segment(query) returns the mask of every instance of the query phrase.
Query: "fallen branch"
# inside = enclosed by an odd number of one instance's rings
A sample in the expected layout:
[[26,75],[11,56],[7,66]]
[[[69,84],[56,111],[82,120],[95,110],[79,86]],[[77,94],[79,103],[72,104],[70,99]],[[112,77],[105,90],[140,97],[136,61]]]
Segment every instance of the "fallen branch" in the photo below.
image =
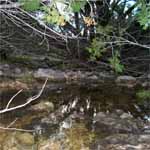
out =
[[17,109],[22,108],[26,106],[40,97],[43,92],[44,89],[48,80],[47,78],[45,81],[45,82],[42,87],[38,94],[28,98],[25,103],[12,107],[10,107],[10,105],[16,96],[22,92],[22,90],[18,91],[9,101],[4,109],[0,110],[0,114],[1,114],[12,111]]

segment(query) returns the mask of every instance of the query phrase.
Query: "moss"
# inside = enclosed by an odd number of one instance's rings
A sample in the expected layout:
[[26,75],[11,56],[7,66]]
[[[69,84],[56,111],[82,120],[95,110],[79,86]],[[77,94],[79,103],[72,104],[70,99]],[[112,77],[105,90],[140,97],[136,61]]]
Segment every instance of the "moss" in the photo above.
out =
[[32,61],[32,57],[23,55],[24,56],[18,56],[12,57],[8,60],[11,62],[18,63],[28,63]]
[[22,82],[28,83],[32,83],[36,80],[35,79],[32,74],[27,74],[23,75],[21,78],[17,79]]
[[138,99],[143,100],[150,99],[150,90],[141,90],[137,92],[136,95]]

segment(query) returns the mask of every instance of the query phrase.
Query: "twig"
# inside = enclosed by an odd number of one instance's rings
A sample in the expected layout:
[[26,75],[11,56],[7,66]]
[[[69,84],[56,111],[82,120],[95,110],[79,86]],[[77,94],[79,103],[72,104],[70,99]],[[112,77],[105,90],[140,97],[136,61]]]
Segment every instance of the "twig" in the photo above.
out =
[[15,131],[28,132],[34,132],[36,130],[29,130],[17,128],[4,127],[0,127],[0,129],[5,130],[11,131]]
[[18,94],[22,92],[22,90],[18,91],[9,101],[4,109],[0,110],[0,114],[1,114],[12,111],[17,109],[22,108],[26,106],[40,97],[45,87],[48,80],[48,78],[47,78],[41,89],[38,94],[28,98],[26,101],[26,103],[22,104],[12,107],[9,108],[10,105],[13,100]]

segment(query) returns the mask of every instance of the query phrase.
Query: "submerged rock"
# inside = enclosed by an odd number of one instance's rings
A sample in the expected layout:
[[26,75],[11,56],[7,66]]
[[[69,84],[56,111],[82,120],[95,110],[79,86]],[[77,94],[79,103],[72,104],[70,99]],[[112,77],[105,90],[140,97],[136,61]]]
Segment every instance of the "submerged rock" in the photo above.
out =
[[99,132],[114,133],[140,133],[144,127],[143,122],[139,120],[134,119],[132,115],[127,113],[121,113],[123,114],[119,113],[118,115],[118,112],[114,113],[109,113],[99,112],[94,118],[93,120],[94,124],[94,126],[95,130]]
[[32,134],[28,133],[18,133],[17,135],[16,133],[16,138],[20,144],[27,145],[33,145],[35,143],[34,136]]
[[4,137],[4,142],[2,144],[0,148],[3,150],[29,150],[36,149],[36,145],[35,142],[34,137],[33,135],[29,133],[13,132],[12,133],[8,133],[7,137],[5,139]]
[[[145,135],[131,134],[113,134],[113,135],[106,137],[103,139],[99,139],[96,143],[91,146],[91,150],[149,150],[150,148],[150,139],[149,135]],[[145,140],[142,140],[143,139]]]
[[52,102],[46,101],[42,101],[39,103],[31,106],[30,109],[32,111],[43,111],[50,112],[54,110],[54,104]]

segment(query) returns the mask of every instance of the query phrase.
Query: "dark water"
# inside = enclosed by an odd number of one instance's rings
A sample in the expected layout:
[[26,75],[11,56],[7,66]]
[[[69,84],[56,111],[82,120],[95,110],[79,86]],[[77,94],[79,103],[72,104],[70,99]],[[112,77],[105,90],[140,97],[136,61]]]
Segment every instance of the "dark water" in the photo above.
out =
[[[65,84],[61,87],[56,87],[52,90],[53,89],[46,88],[42,95],[38,100],[24,108],[13,112],[2,115],[1,114],[1,120],[3,120],[2,118],[6,118],[2,116],[8,116],[7,120],[12,119],[12,118],[17,116],[18,117],[25,113],[26,109],[32,105],[33,104],[38,103],[43,100],[49,101],[55,104],[55,109],[57,109],[62,106],[64,106],[68,107],[67,113],[72,113],[68,111],[70,106],[71,108],[71,104],[76,106],[69,110],[71,111],[74,110],[78,112],[82,111],[83,112],[88,116],[93,116],[94,113],[101,111],[112,111],[118,109],[124,110],[125,112],[129,112],[136,117],[142,117],[146,112],[145,108],[140,105],[138,105],[138,103],[136,95],[137,90],[135,89],[129,89],[125,87],[117,87],[116,85],[108,83],[103,83],[100,85],[87,85],[69,85]],[[32,96],[38,92],[36,91],[23,91],[22,93],[17,96],[13,102],[13,105],[17,105],[25,102],[25,101],[28,97]],[[5,107],[8,101],[17,91],[13,90],[14,91],[7,90],[9,91],[1,92],[0,95],[0,104],[1,108]],[[139,107],[139,109],[136,108],[137,104]]]
[[[136,97],[136,93],[139,89],[135,89],[123,87],[119,87],[114,84],[107,83],[103,83],[99,85],[95,84],[74,85],[76,84],[67,85],[69,84],[64,84],[61,86],[56,86],[52,89],[47,87],[44,91],[42,95],[38,100],[24,108],[4,114],[0,116],[0,122],[5,124],[9,124],[11,122],[16,118],[18,118],[18,123],[20,128],[34,130],[37,128],[42,128],[41,134],[46,137],[52,135],[57,132],[60,127],[65,125],[70,126],[71,122],[69,116],[73,115],[75,119],[74,118],[74,122],[79,123],[83,123],[90,129],[92,129],[92,120],[96,113],[101,111],[106,112],[112,112],[118,109],[120,109],[126,112],[130,113],[135,117],[139,117],[144,119],[149,117],[149,111],[143,104],[139,104]],[[50,112],[44,110],[42,111],[34,111],[30,110],[30,107],[43,101],[53,102],[54,106],[54,111]],[[38,91],[24,91],[14,99],[13,106],[24,103],[27,98],[34,95]],[[1,108],[5,107],[10,98],[17,92],[15,91],[8,91],[1,92],[0,98],[0,104]],[[51,114],[55,117],[56,123],[55,123],[49,119],[49,122],[42,122],[42,118],[50,118]]]

